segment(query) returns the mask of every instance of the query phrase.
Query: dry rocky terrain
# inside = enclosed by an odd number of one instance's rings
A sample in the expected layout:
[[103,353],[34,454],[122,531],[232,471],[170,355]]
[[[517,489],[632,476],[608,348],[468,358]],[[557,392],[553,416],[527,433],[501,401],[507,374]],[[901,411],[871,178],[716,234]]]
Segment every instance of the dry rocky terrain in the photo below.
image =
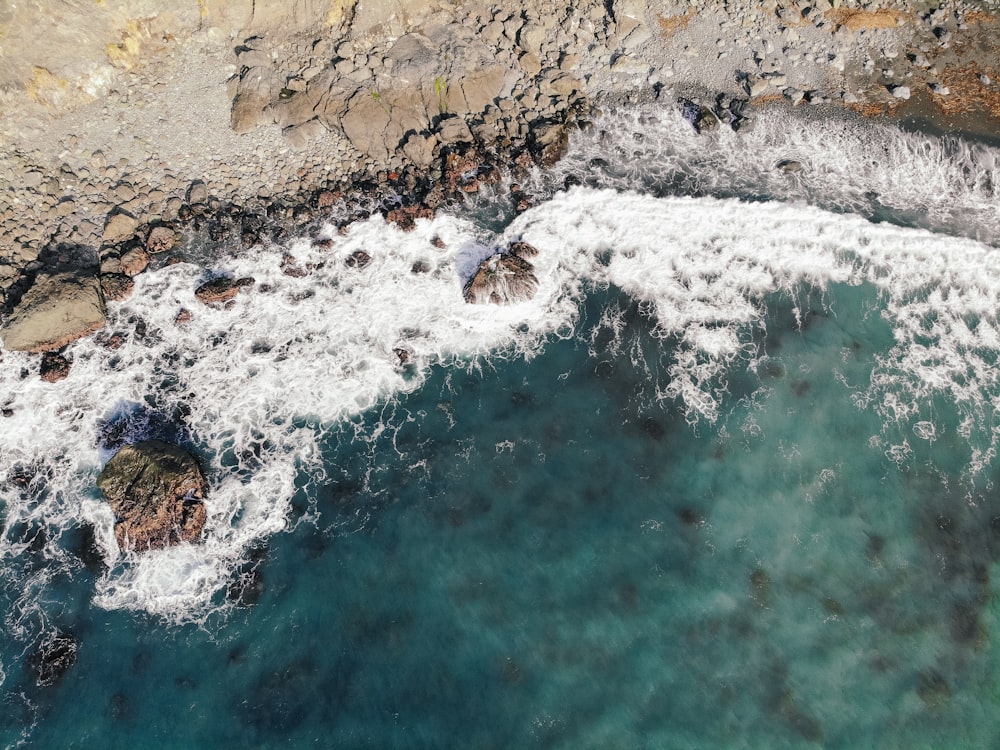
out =
[[994,128],[1000,117],[1000,24],[989,4],[956,1],[768,0],[764,3],[621,0],[541,0],[526,4],[448,0],[253,0],[165,3],[154,0],[34,0],[0,9],[0,237],[0,283],[7,318],[35,279],[90,265],[101,278],[104,298],[119,299],[130,292],[130,278],[192,226],[223,214],[232,218],[213,224],[220,238],[230,230],[243,242],[259,242],[264,219],[308,220],[340,206],[358,184],[413,192],[421,200],[391,218],[404,224],[433,211],[447,193],[473,189],[492,169],[555,160],[575,124],[616,103],[684,96],[700,104],[746,99],[753,106],[839,106],[872,116],[912,111],[946,127]]

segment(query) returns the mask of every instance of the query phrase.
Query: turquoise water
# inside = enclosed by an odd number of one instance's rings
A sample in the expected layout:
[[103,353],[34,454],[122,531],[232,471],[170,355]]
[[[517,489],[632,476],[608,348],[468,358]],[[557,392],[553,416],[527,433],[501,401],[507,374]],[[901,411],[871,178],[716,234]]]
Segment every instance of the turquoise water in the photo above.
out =
[[[143,273],[129,302],[109,305],[109,329],[70,346],[71,376],[55,385],[39,381],[37,357],[4,351],[0,377],[0,747],[692,748],[976,748],[1000,746],[1000,606],[995,586],[1000,540],[996,493],[1000,383],[999,152],[983,146],[837,120],[762,113],[748,130],[699,138],[675,111],[652,107],[611,113],[575,141],[559,166],[523,181],[536,206],[516,217],[502,188],[403,233],[379,219],[317,229],[330,243],[302,240],[236,252],[195,242],[187,261]],[[118,445],[153,435],[181,443],[199,456],[209,481],[208,522],[201,543],[133,557],[118,553],[110,510],[94,485],[98,472]],[[493,250],[520,239],[537,247],[535,299],[506,308],[464,304],[460,285]],[[256,278],[229,309],[209,311],[193,298],[206,274]],[[39,654],[54,642],[75,655],[64,672],[40,669]],[[363,271],[343,262],[359,249],[373,258]],[[788,158],[805,167],[791,176],[773,167]],[[306,274],[286,275],[286,255]]]
[[[968,475],[969,442],[915,439],[857,403],[893,336],[873,287],[833,284],[824,292],[770,295],[760,361],[740,361],[726,371],[720,420],[690,425],[678,403],[656,397],[674,346],[637,303],[613,287],[588,291],[573,338],[548,340],[540,353],[436,368],[418,390],[326,430],[321,445],[326,477],[320,484],[304,473],[292,505],[293,530],[267,538],[229,590],[237,608],[198,625],[171,626],[154,617],[93,607],[94,576],[81,567],[46,590],[53,625],[81,641],[77,662],[54,687],[38,688],[9,651],[0,738],[6,747],[25,737],[31,747],[297,747],[573,748],[988,747],[1000,741],[996,596],[992,580],[1000,533],[992,508],[992,476]],[[953,404],[933,404],[939,432],[961,421]],[[913,453],[897,462],[885,448],[908,438]]]

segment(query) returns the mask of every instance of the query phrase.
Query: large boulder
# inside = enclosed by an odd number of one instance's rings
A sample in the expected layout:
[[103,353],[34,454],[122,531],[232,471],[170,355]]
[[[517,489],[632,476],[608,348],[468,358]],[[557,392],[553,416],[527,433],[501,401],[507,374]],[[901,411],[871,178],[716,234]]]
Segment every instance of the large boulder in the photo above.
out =
[[98,477],[97,484],[108,500],[115,515],[115,537],[122,551],[145,551],[197,540],[200,536],[207,517],[203,499],[208,488],[195,458],[175,445],[152,439],[123,447],[112,458]]
[[94,273],[67,272],[39,275],[17,305],[0,331],[0,338],[7,349],[35,352],[56,350],[103,327],[106,322],[106,310],[98,278]]
[[531,263],[513,252],[493,254],[481,262],[476,272],[463,288],[463,295],[466,302],[473,304],[484,304],[489,303],[503,305],[512,304],[531,299],[537,290],[538,282]]

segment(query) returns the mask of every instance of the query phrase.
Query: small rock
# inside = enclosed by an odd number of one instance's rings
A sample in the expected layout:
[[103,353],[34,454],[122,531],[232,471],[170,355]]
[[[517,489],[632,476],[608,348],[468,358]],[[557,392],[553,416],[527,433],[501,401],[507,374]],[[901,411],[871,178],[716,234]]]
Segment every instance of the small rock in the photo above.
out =
[[538,256],[538,251],[534,246],[522,241],[511,242],[508,253],[515,255],[524,260]]
[[100,280],[101,290],[106,300],[115,301],[123,301],[132,295],[134,288],[134,281],[128,276],[122,273],[105,273],[100,276]]
[[112,213],[105,225],[102,236],[102,241],[107,244],[117,244],[125,241],[133,236],[138,226],[138,222],[134,217],[127,213],[123,212]]
[[177,325],[181,326],[186,324],[190,322],[192,318],[192,314],[189,310],[182,308],[175,317],[174,322]]
[[173,248],[176,243],[176,234],[173,229],[165,226],[157,226],[151,230],[146,243],[146,250],[152,254],[156,254],[168,251]]
[[789,159],[779,161],[775,166],[776,170],[786,173],[798,173],[804,171],[804,166],[800,161]]
[[345,264],[350,268],[362,269],[369,265],[372,259],[369,254],[362,250],[356,250],[345,260]]
[[150,261],[150,257],[146,250],[140,247],[136,247],[127,251],[121,256],[120,261],[122,272],[126,275],[131,277],[137,275],[145,270],[148,266]]
[[233,299],[243,287],[255,284],[254,278],[245,277],[240,279],[222,278],[214,279],[203,284],[196,289],[195,295],[198,300],[207,305],[224,302]]
[[49,383],[54,383],[64,379],[68,376],[71,366],[69,361],[64,357],[54,352],[44,352],[40,368],[40,379]]
[[187,202],[192,205],[203,204],[207,202],[208,198],[208,189],[206,184],[200,180],[196,180],[191,183],[187,193]]
[[886,88],[896,99],[907,100],[911,97],[911,92],[908,86],[902,85],[888,85]]
[[929,88],[932,93],[938,96],[948,96],[950,93],[950,89],[946,86],[942,84],[934,82],[929,84]]
[[386,220],[397,225],[403,232],[412,232],[416,227],[416,219],[433,219],[435,215],[434,211],[426,206],[416,205],[410,205],[391,210],[386,215]]

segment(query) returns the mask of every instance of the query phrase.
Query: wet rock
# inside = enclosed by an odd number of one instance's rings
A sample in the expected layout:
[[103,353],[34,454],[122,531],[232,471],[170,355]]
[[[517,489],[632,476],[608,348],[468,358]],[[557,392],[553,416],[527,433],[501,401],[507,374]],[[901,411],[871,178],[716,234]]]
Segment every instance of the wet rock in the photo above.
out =
[[131,277],[143,272],[148,267],[150,260],[149,254],[142,247],[134,247],[123,254],[120,259],[121,270],[126,275]]
[[72,635],[56,631],[47,635],[28,660],[29,665],[34,673],[37,685],[42,687],[54,685],[72,667],[76,660],[79,645],[77,639]]
[[115,537],[122,551],[144,551],[197,540],[200,536],[207,517],[203,501],[208,487],[194,457],[176,446],[162,441],[150,440],[123,447],[112,458],[98,477],[97,484],[108,500],[115,515]]
[[82,271],[40,275],[19,302],[0,331],[0,336],[6,349],[39,352],[58,349],[103,327],[106,322],[106,311],[98,279],[95,274]]
[[372,259],[369,254],[362,250],[357,250],[352,253],[346,258],[345,263],[349,268],[363,269],[370,264]]
[[416,227],[416,219],[433,219],[435,215],[434,211],[426,206],[416,205],[397,208],[389,211],[386,215],[387,221],[396,224],[399,228],[405,232],[413,231]]
[[804,166],[800,161],[789,159],[785,159],[775,163],[775,169],[787,174],[799,173],[804,171]]
[[198,300],[207,305],[229,301],[235,297],[243,287],[252,286],[255,282],[254,278],[245,277],[237,279],[220,278],[209,281],[196,288],[195,295]]
[[511,242],[508,253],[515,255],[524,260],[538,256],[538,251],[534,246],[522,241]]
[[475,273],[465,286],[463,292],[464,300],[471,304],[484,304],[488,303],[502,305],[513,304],[531,299],[537,290],[538,281],[533,271],[533,265],[519,256],[508,253],[497,253],[482,261]]
[[135,282],[128,276],[122,273],[110,273],[108,274],[102,274],[100,278],[100,284],[101,290],[106,300],[117,301],[122,301],[130,297],[134,289]]
[[44,352],[40,368],[40,379],[46,382],[54,383],[64,379],[69,375],[71,365],[69,361],[64,357],[54,352]]
[[681,107],[682,117],[693,126],[696,132],[700,134],[706,131],[715,129],[719,123],[719,118],[714,114],[710,108],[698,104],[685,98],[677,99]]
[[146,242],[146,251],[151,254],[156,254],[168,251],[173,248],[176,243],[176,234],[173,229],[165,226],[157,226],[151,230]]

